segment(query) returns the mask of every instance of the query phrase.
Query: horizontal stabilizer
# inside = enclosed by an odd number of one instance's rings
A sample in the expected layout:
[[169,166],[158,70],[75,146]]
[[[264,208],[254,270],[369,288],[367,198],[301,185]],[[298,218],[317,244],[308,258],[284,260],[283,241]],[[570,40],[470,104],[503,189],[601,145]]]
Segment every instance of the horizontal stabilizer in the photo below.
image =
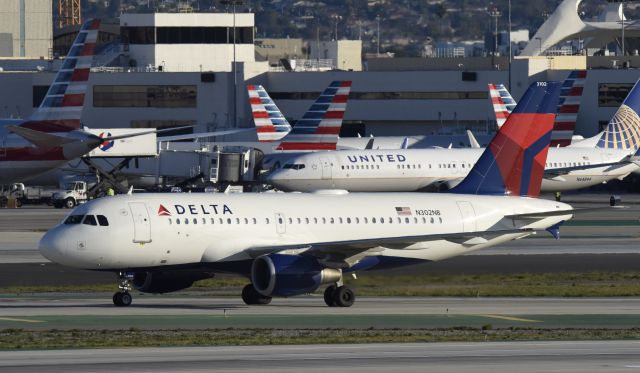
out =
[[583,208],[579,209],[565,210],[557,210],[547,211],[532,213],[516,214],[510,215],[506,215],[505,218],[516,219],[538,219],[548,217],[582,214],[586,213],[601,212],[606,210],[619,209],[625,209],[629,207],[623,206],[604,206],[606,207]]
[[38,147],[47,149],[48,148],[58,147],[79,140],[55,135],[19,126],[11,125],[7,127],[10,131],[23,138],[30,142]]

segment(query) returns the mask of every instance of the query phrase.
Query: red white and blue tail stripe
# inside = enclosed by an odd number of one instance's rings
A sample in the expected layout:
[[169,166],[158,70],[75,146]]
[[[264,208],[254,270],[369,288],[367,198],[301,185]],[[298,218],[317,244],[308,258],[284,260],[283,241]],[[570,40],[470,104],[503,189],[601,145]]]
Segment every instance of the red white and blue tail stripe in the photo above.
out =
[[247,87],[252,114],[254,121],[259,142],[271,142],[280,140],[291,131],[291,126],[264,88],[260,85],[248,85]]
[[277,149],[287,151],[305,151],[328,150],[335,150],[337,145],[352,82],[350,81],[334,81],[323,91],[319,97],[299,121],[298,120],[289,134],[283,138]]
[[554,125],[554,129],[552,135],[551,146],[567,146],[571,144],[572,137],[575,131],[578,113],[587,75],[587,70],[573,70],[563,82]]
[[38,108],[21,126],[43,132],[67,132],[81,128],[80,122],[89,78],[90,70],[96,46],[96,42],[100,24],[100,20],[89,20],[83,24],[72,46],[64,60],[61,67],[42,102]]
[[560,82],[535,82],[528,89],[505,123],[499,130],[465,179],[450,191],[454,193],[492,195],[535,196],[539,195],[545,165],[560,91]]
[[499,128],[503,125],[511,112],[512,112],[516,105],[515,101],[506,88],[503,84],[488,84],[489,88],[490,96],[496,118],[497,126]]

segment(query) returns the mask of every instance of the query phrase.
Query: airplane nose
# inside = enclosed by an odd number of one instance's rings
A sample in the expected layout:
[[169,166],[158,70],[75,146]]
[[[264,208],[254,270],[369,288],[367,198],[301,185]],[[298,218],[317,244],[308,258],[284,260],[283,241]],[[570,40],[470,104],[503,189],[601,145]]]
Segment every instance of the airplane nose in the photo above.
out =
[[56,263],[64,264],[64,256],[67,246],[67,238],[61,228],[53,228],[46,233],[41,239],[39,243],[39,250],[42,255],[49,260]]

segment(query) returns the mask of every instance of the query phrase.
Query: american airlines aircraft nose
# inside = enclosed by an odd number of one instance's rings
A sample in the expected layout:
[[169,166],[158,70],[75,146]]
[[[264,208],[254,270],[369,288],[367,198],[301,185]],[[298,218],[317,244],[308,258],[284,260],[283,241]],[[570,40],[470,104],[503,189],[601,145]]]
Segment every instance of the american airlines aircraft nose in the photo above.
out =
[[67,244],[67,238],[63,231],[59,226],[48,231],[41,239],[39,243],[39,251],[43,256],[53,262],[64,264],[65,251]]

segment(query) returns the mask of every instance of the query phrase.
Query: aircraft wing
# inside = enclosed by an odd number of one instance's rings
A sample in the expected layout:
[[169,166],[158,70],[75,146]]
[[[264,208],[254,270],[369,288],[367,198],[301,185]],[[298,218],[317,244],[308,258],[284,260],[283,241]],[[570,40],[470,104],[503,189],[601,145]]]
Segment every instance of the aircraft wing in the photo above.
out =
[[431,234],[410,236],[387,237],[341,241],[331,241],[319,242],[301,245],[280,245],[257,247],[246,250],[252,257],[256,257],[267,254],[290,250],[302,250],[305,255],[311,255],[316,257],[321,261],[342,267],[347,267],[362,257],[381,251],[381,247],[387,247],[397,249],[404,249],[413,244],[421,242],[444,240],[460,244],[472,246],[485,243],[492,238],[506,234],[520,234],[524,236],[534,234],[535,230],[528,228],[507,229],[445,234]]
[[61,146],[78,140],[61,136],[53,135],[49,133],[34,130],[24,127],[13,125],[7,126],[7,128],[12,132],[30,142],[38,147],[43,148],[51,148]]

